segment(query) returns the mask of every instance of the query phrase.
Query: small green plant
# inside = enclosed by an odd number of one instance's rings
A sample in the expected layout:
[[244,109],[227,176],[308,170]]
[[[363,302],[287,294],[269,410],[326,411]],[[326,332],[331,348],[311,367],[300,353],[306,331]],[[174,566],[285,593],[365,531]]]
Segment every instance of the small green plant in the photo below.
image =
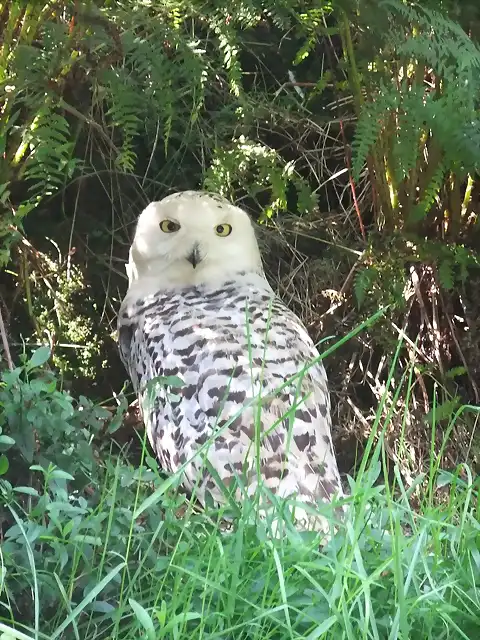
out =
[[97,463],[95,459],[92,441],[104,427],[106,421],[112,417],[110,412],[82,397],[77,402],[66,392],[59,389],[59,382],[55,375],[44,366],[50,356],[50,348],[40,347],[18,367],[4,371],[1,377],[0,394],[0,423],[4,432],[0,443],[8,444],[8,456],[16,460],[16,466],[12,472],[18,474],[18,478],[22,478],[27,471],[28,466],[34,463],[47,467],[53,464],[72,475],[76,475],[79,481],[83,475],[86,482],[95,474]]
[[207,189],[233,199],[236,192],[241,189],[241,185],[251,185],[249,189],[249,195],[254,198],[267,192],[270,203],[262,212],[262,219],[269,218],[287,209],[287,192],[290,187],[294,187],[296,192],[297,208],[301,214],[311,211],[315,204],[315,199],[308,182],[297,173],[293,162],[286,163],[276,151],[264,145],[241,136],[238,140],[234,140],[229,147],[216,150],[210,167],[205,176],[204,184]]

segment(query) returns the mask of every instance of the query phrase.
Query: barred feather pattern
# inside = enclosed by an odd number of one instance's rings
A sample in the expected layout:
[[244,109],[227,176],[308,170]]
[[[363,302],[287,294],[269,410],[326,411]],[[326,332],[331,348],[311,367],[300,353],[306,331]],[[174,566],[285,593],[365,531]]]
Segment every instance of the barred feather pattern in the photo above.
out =
[[[325,370],[318,358],[318,352],[302,323],[271,290],[262,273],[231,272],[222,284],[189,286],[160,291],[140,297],[127,296],[121,306],[118,322],[120,355],[138,395],[150,443],[164,469],[173,473],[190,460],[184,471],[184,484],[203,504],[207,490],[218,505],[227,499],[197,452],[210,439],[205,455],[227,488],[237,475],[242,479],[249,495],[253,495],[260,481],[280,497],[296,495],[299,500],[306,503],[329,502],[334,494],[343,495],[331,435],[330,401]],[[325,519],[305,515],[303,526],[326,531]],[[181,378],[183,384],[167,387],[159,383],[151,384],[157,377]],[[241,500],[241,491],[237,488],[236,499]]]

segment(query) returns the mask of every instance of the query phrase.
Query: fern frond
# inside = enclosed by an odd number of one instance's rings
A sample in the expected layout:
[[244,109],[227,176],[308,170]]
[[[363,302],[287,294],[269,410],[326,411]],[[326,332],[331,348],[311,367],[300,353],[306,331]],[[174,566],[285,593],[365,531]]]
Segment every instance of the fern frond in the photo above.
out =
[[[396,24],[385,38],[389,46],[394,48],[399,56],[408,60],[412,59],[423,63],[447,80],[455,80],[459,70],[480,68],[480,50],[464,31],[459,24],[447,18],[439,11],[418,5],[408,5],[398,0],[382,0],[379,6],[391,13],[392,21]],[[405,30],[399,29],[399,21],[405,25]],[[415,32],[411,33],[411,25],[415,25]],[[409,34],[405,38],[405,31]]]
[[442,260],[438,268],[438,272],[440,283],[442,287],[448,290],[452,290],[454,287],[454,271],[452,263],[450,260]]
[[399,93],[399,100],[397,120],[397,125],[398,135],[392,136],[392,153],[397,181],[404,180],[416,166],[418,162],[422,149],[420,143],[421,136],[425,129],[425,112],[424,93],[422,88],[414,87],[409,91],[405,89],[405,83],[402,83]]
[[383,128],[387,123],[391,112],[397,108],[399,99],[399,94],[387,86],[383,86],[376,96],[375,101],[366,102],[363,107],[358,120],[352,145],[353,155],[353,174],[354,180],[358,180],[364,164],[368,155],[376,144]]
[[423,220],[429,212],[435,201],[443,184],[444,177],[447,171],[444,162],[440,161],[431,178],[424,192],[421,200],[412,210],[408,219],[408,223],[414,223]]
[[120,133],[122,137],[122,142],[116,162],[117,166],[126,171],[133,171],[136,159],[136,155],[133,146],[133,142],[136,137],[143,127],[143,122],[144,108],[143,103],[138,97],[138,92],[125,75],[117,72],[113,72],[109,74],[108,83],[109,96],[111,104],[106,114],[111,123]]
[[44,106],[37,114],[31,125],[25,131],[25,140],[28,144],[30,152],[25,165],[25,178],[31,181],[30,193],[35,196],[41,195],[48,195],[63,185],[66,178],[70,176],[76,166],[76,162],[73,158],[73,143],[71,139],[69,124],[65,118],[54,110],[53,107]]
[[356,300],[359,308],[362,306],[371,288],[373,281],[375,277],[375,271],[370,267],[365,267],[357,272],[354,277],[354,281],[353,286]]
[[219,48],[223,55],[223,61],[227,74],[231,91],[236,97],[240,96],[242,88],[242,69],[238,57],[239,51],[237,39],[233,30],[228,27],[223,19],[214,25],[214,29],[217,35],[219,43]]

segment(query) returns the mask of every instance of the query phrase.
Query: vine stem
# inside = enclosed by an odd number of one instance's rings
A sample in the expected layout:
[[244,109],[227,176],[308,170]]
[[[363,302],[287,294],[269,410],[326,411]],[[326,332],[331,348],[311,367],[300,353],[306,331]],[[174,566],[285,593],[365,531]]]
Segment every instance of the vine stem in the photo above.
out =
[[14,369],[13,361],[11,355],[8,342],[5,325],[4,323],[2,311],[0,306],[0,330],[4,351],[5,357],[7,361],[10,372]]
[[355,183],[353,179],[351,167],[350,156],[343,125],[343,121],[341,119],[339,120],[341,132],[344,144],[346,162],[348,170],[349,180],[355,210],[357,214],[360,229],[363,240],[366,242],[366,235],[364,226],[361,214],[356,195]]
[[[351,30],[351,25],[347,13],[341,10],[341,25],[340,34],[344,58],[348,65],[349,69],[347,75],[348,80],[352,90],[353,100],[357,116],[359,118],[364,102],[364,97],[362,91],[362,86],[360,73],[356,61]],[[371,149],[370,158],[367,157],[367,166],[370,176],[372,188],[379,198],[380,210],[391,225],[393,218],[391,195],[385,182],[385,164],[377,154],[375,149]]]
[[[353,45],[346,15],[343,11],[342,17],[344,26],[344,32],[342,40],[342,44],[344,52],[344,58],[350,62],[351,76],[352,82],[354,89],[353,94],[357,115],[360,113],[362,102],[362,96],[360,80],[354,57]],[[366,241],[366,237],[365,230],[356,194],[355,182],[353,178],[349,151],[344,130],[342,118],[339,120],[340,127],[345,149],[345,157],[348,170],[349,180],[354,206],[359,222],[360,229],[363,240]]]

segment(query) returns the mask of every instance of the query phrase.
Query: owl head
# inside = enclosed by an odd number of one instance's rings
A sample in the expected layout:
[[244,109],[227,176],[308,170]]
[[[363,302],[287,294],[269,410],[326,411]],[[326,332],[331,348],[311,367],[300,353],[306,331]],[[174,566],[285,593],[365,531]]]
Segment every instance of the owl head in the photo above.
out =
[[263,274],[261,258],[253,226],[246,212],[217,195],[194,191],[184,191],[169,196],[160,201],[150,203],[139,216],[127,266],[127,272],[131,287],[142,281],[154,281],[158,289],[173,287],[221,283],[240,272]]

